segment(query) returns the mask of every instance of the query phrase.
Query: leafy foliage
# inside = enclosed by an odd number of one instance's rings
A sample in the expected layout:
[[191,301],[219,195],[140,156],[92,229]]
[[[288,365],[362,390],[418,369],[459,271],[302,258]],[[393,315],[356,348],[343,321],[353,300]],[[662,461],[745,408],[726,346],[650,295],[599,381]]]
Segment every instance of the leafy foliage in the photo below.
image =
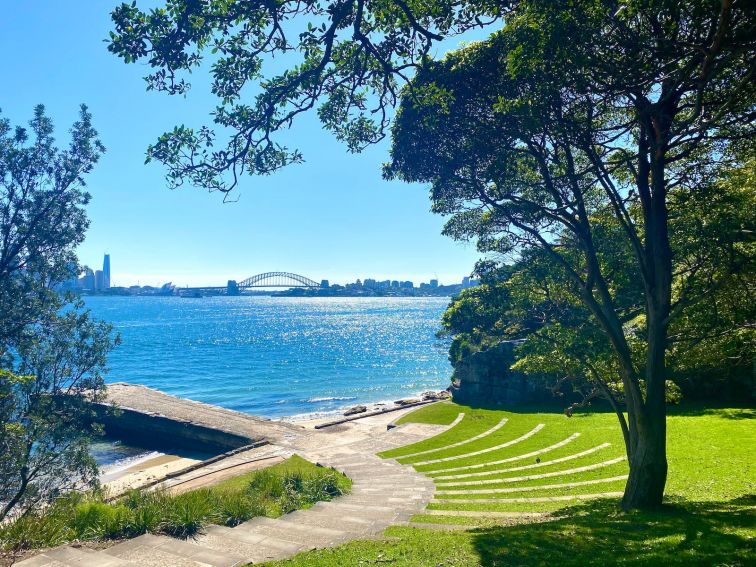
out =
[[660,504],[667,470],[665,455],[665,400],[669,328],[696,296],[713,285],[703,274],[730,280],[725,263],[731,256],[701,244],[715,233],[735,251],[744,252],[736,242],[753,218],[738,216],[739,230],[719,232],[725,225],[678,229],[688,203],[718,205],[713,188],[717,175],[752,156],[752,145],[741,143],[753,135],[753,85],[750,79],[756,46],[751,37],[755,23],[744,4],[645,2],[530,2],[516,3],[503,29],[486,40],[453,52],[441,61],[428,61],[405,90],[393,130],[392,161],[384,168],[387,177],[430,183],[434,212],[450,216],[443,232],[459,240],[476,239],[480,251],[502,255],[529,267],[530,287],[543,297],[525,308],[544,309],[552,323],[536,334],[540,342],[528,359],[537,367],[585,377],[611,400],[620,383],[629,417],[614,404],[625,438],[632,469],[624,503],[629,507]]
[[[108,49],[127,63],[146,61],[152,69],[146,78],[147,88],[181,96],[189,93],[188,73],[210,60],[213,92],[220,101],[213,114],[216,130],[206,127],[195,130],[182,125],[162,135],[148,150],[146,159],[161,161],[168,169],[168,180],[173,186],[186,182],[224,192],[234,189],[243,173],[268,174],[303,158],[300,153],[275,141],[277,132],[288,129],[299,114],[315,110],[323,124],[354,152],[384,138],[401,83],[405,82],[437,41],[494,23],[508,4],[486,0],[418,2],[349,0],[320,3],[313,0],[287,0],[275,3],[238,0],[169,0],[161,7],[143,11],[135,3],[119,5],[112,13],[114,28],[110,35]],[[283,56],[285,68],[266,69],[266,57]],[[219,141],[219,136],[228,133],[227,139]]]
[[61,150],[54,145],[52,122],[38,105],[29,129],[11,127],[7,119],[0,120],[0,411],[2,419],[0,434],[0,519],[52,500],[63,490],[97,485],[96,467],[87,450],[90,438],[99,433],[86,402],[103,398],[106,355],[119,339],[112,337],[109,325],[93,320],[74,297],[58,293],[56,286],[81,271],[74,251],[89,224],[84,209],[89,200],[84,180],[103,151],[86,107],[82,107],[79,120],[72,126],[70,146]]

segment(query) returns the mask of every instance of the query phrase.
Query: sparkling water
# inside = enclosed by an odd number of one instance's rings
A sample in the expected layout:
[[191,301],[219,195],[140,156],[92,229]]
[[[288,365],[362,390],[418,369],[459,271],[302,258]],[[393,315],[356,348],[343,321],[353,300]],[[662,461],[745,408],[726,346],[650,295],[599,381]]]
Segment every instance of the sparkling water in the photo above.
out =
[[162,297],[113,297],[95,296],[84,299],[95,316],[111,322],[122,337],[123,343],[110,355],[108,380],[142,384],[179,396],[268,417],[327,413],[358,403],[388,401],[448,386],[452,370],[447,359],[448,343],[435,337],[448,298],[301,298],[253,296],[196,298]]

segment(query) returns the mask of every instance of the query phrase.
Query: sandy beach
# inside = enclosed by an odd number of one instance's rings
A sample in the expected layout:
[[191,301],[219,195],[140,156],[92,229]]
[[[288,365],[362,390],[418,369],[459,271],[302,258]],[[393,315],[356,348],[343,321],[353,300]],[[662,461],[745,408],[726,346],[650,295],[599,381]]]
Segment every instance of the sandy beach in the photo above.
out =
[[160,454],[160,455],[140,461],[122,470],[112,473],[106,473],[101,480],[103,487],[110,493],[114,495],[120,494],[127,490],[142,487],[164,478],[168,475],[182,470],[201,462],[202,460],[168,454]]

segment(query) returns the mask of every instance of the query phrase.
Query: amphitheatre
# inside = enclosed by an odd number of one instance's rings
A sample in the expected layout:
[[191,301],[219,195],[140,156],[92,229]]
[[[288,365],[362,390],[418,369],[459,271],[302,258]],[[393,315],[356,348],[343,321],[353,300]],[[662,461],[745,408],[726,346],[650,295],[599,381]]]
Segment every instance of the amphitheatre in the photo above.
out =
[[[111,399],[146,415],[159,406],[161,416],[257,441],[201,467],[192,467],[153,484],[167,490],[192,490],[241,473],[280,462],[294,454],[347,475],[353,481],[350,494],[275,518],[257,517],[233,527],[211,525],[185,540],[149,533],[108,546],[63,545],[16,563],[20,567],[103,566],[229,566],[283,560],[304,552],[298,565],[333,565],[321,556],[332,548],[353,541],[379,544],[396,530],[427,534],[475,533],[504,526],[531,529],[561,522],[565,511],[596,503],[615,503],[622,494],[628,470],[622,442],[611,414],[579,414],[571,418],[552,412],[519,412],[474,408],[445,401],[345,421],[325,428],[322,421],[302,425],[268,420],[171,396],[140,386],[123,384],[111,386]],[[686,417],[670,417],[672,440],[684,434]],[[684,482],[687,491],[703,489],[691,479],[672,479],[672,492]],[[708,486],[709,497],[716,498],[720,489]],[[682,452],[672,451],[673,464]],[[735,427],[745,426],[733,419]]]

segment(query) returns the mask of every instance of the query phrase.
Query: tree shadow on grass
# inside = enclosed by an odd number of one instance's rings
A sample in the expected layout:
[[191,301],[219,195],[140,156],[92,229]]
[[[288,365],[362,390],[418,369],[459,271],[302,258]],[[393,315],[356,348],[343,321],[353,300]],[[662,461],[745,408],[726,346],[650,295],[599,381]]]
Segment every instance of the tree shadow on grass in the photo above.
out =
[[750,496],[735,503],[681,503],[665,506],[657,511],[623,513],[615,501],[595,501],[564,510],[556,514],[554,520],[542,523],[474,530],[473,543],[484,567],[498,567],[517,565],[549,565],[570,566],[599,565],[712,565],[743,566],[756,564],[756,515],[753,508],[743,507],[753,504],[754,497]]
[[[681,416],[692,417],[712,415],[725,419],[737,420],[746,419],[756,419],[756,408],[749,405],[740,405],[730,402],[684,402],[678,405],[670,405],[667,409],[668,416]],[[526,414],[539,413],[564,413],[565,408],[569,405],[563,398],[553,398],[555,399],[538,402],[526,402],[514,404],[505,404],[467,403],[458,405],[475,409],[503,411]],[[572,417],[577,418],[598,413],[615,413],[613,408],[603,400],[594,400],[589,407],[576,409]]]
[[736,407],[732,404],[726,406],[723,404],[705,404],[690,403],[673,407],[668,410],[668,415],[673,415],[690,417],[707,416],[715,416],[723,419],[738,420],[756,419],[756,408],[748,407]]

